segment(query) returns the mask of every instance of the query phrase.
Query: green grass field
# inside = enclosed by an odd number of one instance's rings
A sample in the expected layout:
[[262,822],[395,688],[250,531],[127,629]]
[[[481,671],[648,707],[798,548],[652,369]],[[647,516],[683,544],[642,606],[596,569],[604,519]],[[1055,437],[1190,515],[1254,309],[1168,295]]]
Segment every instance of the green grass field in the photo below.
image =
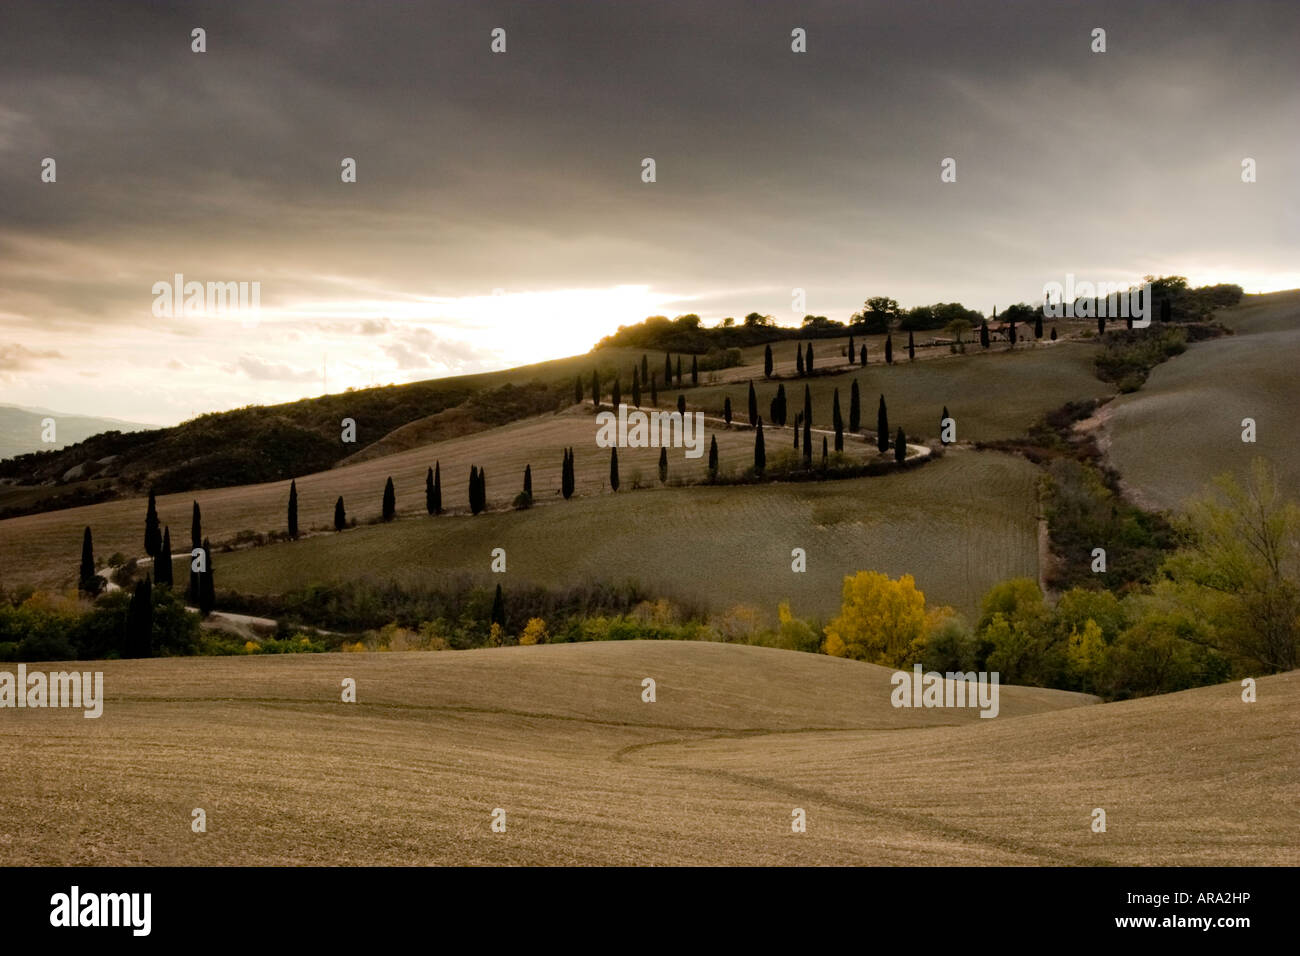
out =
[[[695,602],[720,612],[735,604],[751,605],[771,620],[779,600],[790,599],[796,614],[830,614],[838,609],[843,575],[865,569],[913,575],[929,600],[971,612],[988,587],[1011,576],[1036,576],[1036,470],[1024,460],[997,453],[959,450],[916,470],[869,478],[812,483],[646,490],[576,499],[526,511],[437,518],[420,517],[215,556],[217,587],[252,593],[276,593],[305,585],[356,577],[426,583],[453,571],[480,575],[485,583],[525,583],[558,587],[592,580],[635,581],[666,596]],[[492,548],[506,548],[508,574],[492,575],[489,570]],[[791,572],[791,550],[799,546],[808,552],[808,572]]]
[[[1242,480],[1254,458],[1265,457],[1276,466],[1282,489],[1290,500],[1300,500],[1300,445],[1295,440],[1296,401],[1300,391],[1296,383],[1295,356],[1300,353],[1300,293],[1247,296],[1241,306],[1219,313],[1219,319],[1236,331],[1234,335],[1191,345],[1184,354],[1155,368],[1141,391],[1118,398],[1107,411],[1104,433],[1110,458],[1140,502],[1150,506],[1176,510],[1218,475],[1230,471]],[[1242,419],[1249,417],[1257,422],[1257,443],[1242,442]]]
[[[59,710],[10,711],[0,726],[0,865],[454,864],[767,864],[844,865],[1295,864],[1300,861],[1300,819],[1292,809],[1300,759],[1292,740],[1300,674],[1262,678],[1257,704],[1242,705],[1235,683],[1114,705],[1046,689],[1003,687],[999,718],[982,720],[974,710],[895,709],[889,705],[890,671],[864,663],[784,651],[719,644],[627,642],[435,653],[392,653],[104,662],[106,704],[99,720]],[[339,702],[344,677],[357,681],[357,704]],[[1106,834],[1089,831],[1095,806],[1109,814]],[[644,677],[656,679],[656,703],[640,700]],[[806,811],[807,833],[791,833],[791,812]],[[195,807],[207,814],[207,833],[190,832]],[[506,811],[506,833],[489,828],[495,808]]]

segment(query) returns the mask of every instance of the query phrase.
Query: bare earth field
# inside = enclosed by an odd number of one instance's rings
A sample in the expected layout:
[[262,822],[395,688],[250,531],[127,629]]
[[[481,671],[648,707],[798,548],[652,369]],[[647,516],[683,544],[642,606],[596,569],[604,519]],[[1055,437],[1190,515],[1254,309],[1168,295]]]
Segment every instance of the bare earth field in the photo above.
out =
[[[216,586],[248,593],[274,593],[353,578],[428,584],[451,572],[468,572],[488,584],[564,587],[587,581],[635,581],[656,594],[691,601],[720,613],[735,604],[749,605],[774,622],[777,602],[789,598],[796,615],[831,614],[839,609],[843,576],[863,569],[914,575],[929,602],[951,604],[970,615],[987,589],[1005,578],[1038,575],[1036,469],[1022,458],[958,448],[938,460],[907,472],[840,481],[646,490],[575,499],[525,511],[435,518],[424,516],[214,556]],[[499,546],[507,551],[507,574],[490,573],[491,551]],[[802,546],[809,557],[806,573],[791,572],[791,550]]]
[[[0,711],[0,864],[1163,864],[1294,864],[1300,860],[1299,759],[1294,743],[1300,682],[1295,672],[1260,680],[1258,704],[1242,705],[1235,684],[1127,703],[1098,705],[1083,695],[1031,688],[1004,687],[998,719],[980,719],[975,710],[892,708],[888,670],[841,659],[732,645],[631,642],[433,653],[333,655],[103,662],[107,702],[98,721],[67,711]],[[359,703],[340,703],[340,681],[356,679]],[[1108,833],[1088,829],[1095,806],[1107,809]],[[208,833],[191,833],[192,809],[207,811]],[[807,811],[808,833],[791,833],[791,811]],[[641,702],[642,678],[657,680],[657,702]],[[506,833],[489,828],[495,807],[506,810]]]
[[[1236,331],[1235,335],[1194,344],[1183,354],[1155,368],[1141,391],[1117,398],[1107,409],[1105,429],[1110,459],[1123,476],[1125,486],[1146,506],[1177,510],[1218,475],[1228,471],[1243,479],[1253,458],[1265,457],[1276,467],[1281,488],[1291,500],[1300,499],[1300,446],[1295,439],[1295,417],[1300,397],[1296,376],[1296,358],[1300,353],[1300,296],[1294,292],[1245,297],[1241,306],[1218,313],[1218,319]],[[1241,442],[1242,420],[1249,417],[1257,422],[1257,441],[1253,444]]]

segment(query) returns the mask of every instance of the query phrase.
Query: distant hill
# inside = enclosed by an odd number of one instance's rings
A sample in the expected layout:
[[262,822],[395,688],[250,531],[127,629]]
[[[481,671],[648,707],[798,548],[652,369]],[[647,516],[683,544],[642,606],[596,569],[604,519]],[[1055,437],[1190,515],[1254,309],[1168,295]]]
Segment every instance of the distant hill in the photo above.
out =
[[[153,490],[161,494],[218,488],[280,480],[328,470],[348,458],[362,460],[406,447],[414,434],[464,435],[572,404],[575,375],[586,380],[597,366],[605,381],[612,381],[617,362],[632,362],[631,354],[613,348],[595,356],[576,356],[507,370],[337,393],[278,405],[254,406],[203,415],[175,426],[161,428],[89,419],[73,441],[72,420],[57,417],[59,438],[72,443],[54,450],[39,443],[41,411],[18,428],[28,428],[35,438],[0,463],[0,519],[100,502]],[[341,440],[344,419],[355,422],[355,443]]]
[[[149,425],[121,420],[63,413],[42,408],[0,404],[0,460],[31,452],[56,451],[100,433],[111,431],[132,432],[155,427]],[[46,418],[55,419],[55,443],[46,443],[41,440]]]

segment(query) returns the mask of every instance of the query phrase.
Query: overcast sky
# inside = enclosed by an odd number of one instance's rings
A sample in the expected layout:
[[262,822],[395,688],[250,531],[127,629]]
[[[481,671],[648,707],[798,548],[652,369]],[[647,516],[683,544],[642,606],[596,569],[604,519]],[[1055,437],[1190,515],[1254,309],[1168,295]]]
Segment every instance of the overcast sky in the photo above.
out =
[[[699,313],[708,322],[757,310],[798,325],[790,290],[805,289],[808,312],[844,320],[868,295],[889,294],[907,305],[956,300],[978,309],[1039,298],[1046,281],[1134,281],[1146,273],[1187,275],[1193,283],[1238,281],[1250,292],[1300,287],[1300,92],[1294,58],[1300,42],[1300,3],[939,3],[619,2],[57,3],[0,3],[0,401],[165,424],[217,409],[506,366],[585,351],[603,334],[650,314]],[[228,315],[153,316],[154,285],[179,273],[187,280],[261,282],[261,312],[254,327]],[[344,157],[357,160],[357,183],[339,181]],[[791,52],[793,28],[807,30],[807,53]],[[1258,182],[1240,181],[1244,157],[1256,159]],[[206,30],[207,53],[191,52],[192,28]],[[941,161],[956,159],[956,183],[940,182]],[[1091,52],[1093,28],[1106,29],[1106,53]],[[44,158],[56,159],[57,182],[40,181]],[[506,29],[506,53],[491,52],[494,27]],[[642,183],[643,158],[655,159],[657,182]]]

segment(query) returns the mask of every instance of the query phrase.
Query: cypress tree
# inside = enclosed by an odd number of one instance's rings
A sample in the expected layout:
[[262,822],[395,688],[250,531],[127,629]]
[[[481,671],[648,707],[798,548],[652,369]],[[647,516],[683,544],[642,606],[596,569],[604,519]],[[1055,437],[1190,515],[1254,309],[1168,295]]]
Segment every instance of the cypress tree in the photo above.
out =
[[1013,348],[1017,341],[1017,332],[1014,318],[1009,321],[1008,330],[1008,336],[1011,348]]
[[724,398],[724,406],[723,413],[725,422],[729,427],[732,421],[732,410],[730,397],[728,396]]
[[980,342],[982,347],[986,349],[990,347],[990,335],[987,320],[982,320],[980,330]]
[[433,499],[433,483],[434,479],[433,472],[433,467],[428,467],[426,474],[426,510],[429,515],[436,514]]
[[765,449],[762,427],[762,423],[761,418],[756,420],[755,425],[756,432],[754,450],[754,468],[757,474],[762,474],[765,469],[766,462]]
[[776,399],[778,415],[773,419],[778,425],[784,427],[787,421],[787,399],[783,383],[779,383],[778,390]]
[[575,376],[574,397],[574,404],[581,404],[583,399],[583,388],[581,375]]
[[764,361],[764,374],[765,378],[771,378],[773,371],[773,355],[770,343],[765,346]]
[[657,407],[657,385],[656,376],[652,374],[650,381],[650,401],[652,406]]
[[506,620],[503,593],[501,585],[498,583],[496,587],[491,613],[491,623],[498,625],[504,631],[506,624]]
[[672,373],[671,353],[665,352],[665,363],[664,367],[665,377],[665,386],[671,386],[673,376]]
[[847,351],[848,363],[852,366],[855,362],[856,357],[854,336],[850,333]]
[[821,464],[824,469],[828,462],[828,445],[826,436],[822,435],[822,445]]
[[613,491],[617,492],[619,488],[619,472],[618,465],[617,446],[611,448],[610,473],[610,485]]
[[213,610],[215,603],[214,571],[210,543],[205,537],[202,546],[206,568],[201,577],[200,595],[198,605],[200,613],[205,617]]
[[1101,336],[1105,333],[1106,322],[1104,316],[1099,315],[1097,318],[1098,330],[1098,335]]
[[661,483],[666,484],[668,476],[668,461],[666,447],[661,447],[658,465],[658,475]]
[[681,387],[682,383],[682,364],[680,355],[678,355],[676,363],[675,378],[675,382],[678,387]]
[[573,453],[572,449],[565,449],[564,458],[562,465],[562,495],[567,500],[573,495],[575,483],[573,464]]
[[201,514],[199,504],[194,500],[192,512],[191,539],[191,555],[188,591],[188,602],[193,605],[198,605],[200,598],[200,577],[197,572],[193,572],[193,551],[200,548],[202,543],[201,524]]
[[885,346],[885,360],[888,365],[892,365],[893,359],[892,335],[887,335]]
[[486,511],[488,502],[486,488],[486,475],[485,468],[481,467],[478,470],[478,500],[480,511]]
[[382,506],[382,520],[386,522],[393,520],[395,513],[395,491],[391,476],[387,480],[383,493]]
[[141,658],[151,656],[152,646],[152,620],[153,616],[152,595],[152,587],[148,574],[144,579],[137,582],[128,609],[123,639],[122,656],[129,658]]
[[895,441],[895,461],[901,463],[906,459],[906,438],[901,425],[897,430]]
[[1160,321],[1167,323],[1172,321],[1172,310],[1171,301],[1168,297],[1161,300],[1160,313]]
[[752,427],[757,424],[758,416],[758,410],[756,394],[751,380],[748,386],[748,420]]
[[910,362],[915,360],[915,349],[913,332],[909,329],[908,336],[908,344],[907,349]]
[[877,446],[880,453],[883,454],[888,450],[889,444],[889,430],[886,404],[882,393],[879,401],[877,421]]
[[1043,318],[1041,313],[1035,316],[1034,335],[1035,339],[1041,339],[1043,335]]
[[860,365],[864,368],[867,364],[867,347],[864,343],[860,348]]
[[154,492],[151,488],[148,499],[146,518],[145,538],[144,543],[146,554],[151,557],[156,557],[161,547],[161,530],[156,508],[156,498]]
[[649,381],[648,361],[646,356],[643,352],[640,365],[640,379],[643,385]]
[[811,426],[812,422],[812,402],[810,389],[809,385],[805,385],[804,407],[803,416],[806,425]]
[[633,370],[632,391],[633,405],[639,408],[641,404],[641,387],[638,369],[634,366]]
[[692,357],[691,376],[692,386],[698,386],[699,380],[698,357],[694,355]]
[[98,594],[101,586],[101,580],[95,572],[91,529],[87,525],[84,530],[78,580],[79,590],[91,596]]
[[287,520],[287,525],[288,533],[291,539],[297,539],[299,535],[298,518],[298,498],[296,488],[296,480],[291,480],[291,485],[289,493]]
[[804,377],[805,373],[802,344],[797,343],[796,348],[796,370],[798,377]]
[[796,413],[796,416],[792,430],[793,434],[793,447],[797,450],[799,447],[799,439],[802,421],[802,413]]
[[838,392],[838,388],[835,388],[833,396],[833,404],[832,417],[835,442],[834,447],[836,452],[843,452],[843,437],[844,423],[841,411]]
[[950,442],[943,437],[944,433],[945,423],[950,417],[946,404],[942,409],[940,425],[940,437],[941,443],[946,446]]
[[814,355],[811,341],[806,345],[805,359],[804,363],[805,367],[805,371],[808,376],[812,376],[814,369]]
[[849,420],[849,432],[856,433],[860,431],[861,425],[860,393],[858,383],[855,378],[851,384]]
[[336,502],[333,525],[336,532],[344,530],[346,526],[346,516],[343,497],[339,496]]
[[803,413],[803,446],[805,464],[810,467],[812,460],[812,442],[810,421],[808,417],[808,410]]
[[[708,461],[708,470],[711,479],[716,479],[719,466],[718,453],[718,449],[716,441],[716,436],[711,436],[711,440]],[[666,472],[666,450],[661,449],[661,475]]]
[[160,554],[155,560],[155,566],[154,579],[157,586],[171,588],[174,583],[174,572],[173,568],[169,528],[165,526]]
[[1055,325],[1051,328],[1050,337],[1051,341],[1056,341],[1058,337],[1057,329]]
[[686,402],[683,394],[679,394],[677,398],[677,411],[684,417],[686,413]]
[[621,384],[619,378],[616,376],[612,391],[611,404],[616,412],[622,402],[621,389]]
[[600,401],[601,395],[600,391],[599,374],[597,370],[593,370],[591,383],[593,399],[593,404],[598,412],[601,403]]
[[532,498],[532,486],[531,465],[526,463],[523,482],[523,493]]

